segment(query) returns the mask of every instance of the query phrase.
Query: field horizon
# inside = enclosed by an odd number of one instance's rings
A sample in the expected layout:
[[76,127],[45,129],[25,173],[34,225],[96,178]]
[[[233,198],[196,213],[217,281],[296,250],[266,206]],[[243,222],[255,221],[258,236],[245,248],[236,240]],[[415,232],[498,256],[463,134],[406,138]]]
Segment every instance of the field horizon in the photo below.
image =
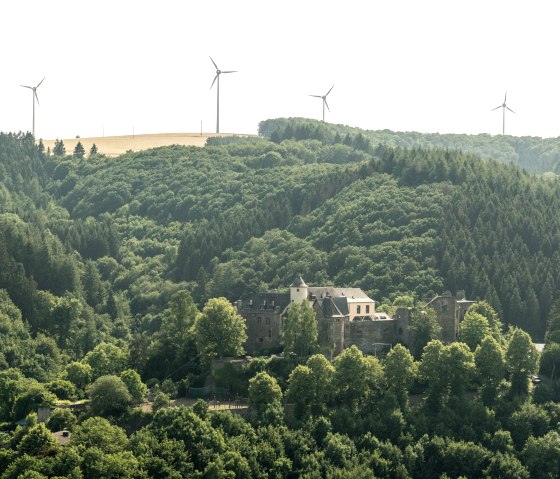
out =
[[[207,138],[227,136],[255,136],[247,134],[219,133],[198,133],[161,133],[94,137],[88,137],[62,138],[67,154],[71,154],[78,142],[81,142],[87,154],[88,154],[93,144],[97,145],[98,153],[111,157],[115,157],[130,151],[139,151],[158,147],[175,145],[204,147]],[[56,139],[42,140],[45,147],[53,150],[55,145]]]

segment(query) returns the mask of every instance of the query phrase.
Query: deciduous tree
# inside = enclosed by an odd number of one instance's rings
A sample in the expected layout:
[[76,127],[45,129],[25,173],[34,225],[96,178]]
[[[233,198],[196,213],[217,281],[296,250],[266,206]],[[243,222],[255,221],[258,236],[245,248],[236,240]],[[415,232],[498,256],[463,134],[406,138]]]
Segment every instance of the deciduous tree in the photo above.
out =
[[289,309],[287,318],[283,321],[281,342],[285,352],[293,352],[301,356],[307,356],[317,350],[317,339],[318,335],[316,315],[307,301],[303,301],[299,303],[292,304]]
[[201,354],[208,358],[228,356],[236,356],[242,354],[244,350],[243,346],[247,338],[245,321],[236,311],[233,305],[226,298],[213,298],[208,301],[196,319],[195,330],[197,345]]

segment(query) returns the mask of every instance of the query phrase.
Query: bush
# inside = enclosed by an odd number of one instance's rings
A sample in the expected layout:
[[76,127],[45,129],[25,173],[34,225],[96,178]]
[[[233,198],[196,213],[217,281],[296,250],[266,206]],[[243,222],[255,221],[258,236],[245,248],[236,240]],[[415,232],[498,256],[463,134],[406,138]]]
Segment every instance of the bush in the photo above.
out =
[[92,385],[88,391],[91,401],[90,406],[95,413],[102,415],[115,413],[116,414],[124,412],[132,402],[132,398],[125,384],[119,377],[111,375],[99,377]]
[[50,431],[56,432],[64,429],[71,430],[76,423],[77,419],[75,415],[68,409],[57,408],[53,411],[46,424]]

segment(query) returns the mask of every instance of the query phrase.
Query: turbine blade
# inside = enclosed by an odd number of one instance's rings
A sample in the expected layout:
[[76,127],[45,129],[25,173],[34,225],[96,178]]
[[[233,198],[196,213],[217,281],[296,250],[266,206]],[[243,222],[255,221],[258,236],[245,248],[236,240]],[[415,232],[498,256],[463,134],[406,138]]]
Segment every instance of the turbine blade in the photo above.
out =
[[316,95],[308,95],[312,97],[323,98],[322,96]]
[[217,71],[218,70],[219,70],[218,66],[216,64],[212,58],[213,57],[209,57],[214,65]]
[[506,103],[507,95],[507,90],[506,90],[504,98],[504,103]]
[[234,73],[238,71],[236,71],[221,71],[221,73]]
[[35,90],[33,91],[36,101],[37,99],[37,104],[39,104],[39,100],[36,92]]
[[499,106],[491,110],[492,111],[494,111],[498,109],[503,107],[504,106],[500,105]]
[[328,96],[328,95],[334,87],[334,84],[325,95],[325,97]]
[[33,91],[33,87],[24,85],[19,85],[22,87],[29,88],[27,89],[32,89]]
[[215,74],[217,75],[215,76],[210,88],[211,90],[213,86],[216,81],[217,77],[218,79],[219,74]]
[[326,105],[329,112],[330,112],[330,109],[326,100],[326,98],[323,99],[325,105]]
[[513,113],[516,114],[513,110],[511,110],[506,104],[506,108]]
[[44,77],[35,88],[38,88],[42,83],[46,77]]

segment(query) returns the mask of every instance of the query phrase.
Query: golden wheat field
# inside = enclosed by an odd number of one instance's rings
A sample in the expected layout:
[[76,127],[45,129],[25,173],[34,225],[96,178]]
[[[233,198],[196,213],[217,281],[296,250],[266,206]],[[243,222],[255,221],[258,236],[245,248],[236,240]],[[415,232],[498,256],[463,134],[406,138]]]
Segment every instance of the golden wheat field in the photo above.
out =
[[[135,135],[80,138],[62,139],[67,153],[71,155],[77,143],[80,140],[85,150],[87,156],[93,144],[97,145],[98,153],[108,156],[114,157],[129,151],[139,151],[157,147],[173,145],[196,146],[200,147],[204,146],[206,141],[209,137],[224,136],[232,136],[228,134],[202,133],[164,133],[160,134],[147,134]],[[52,151],[56,140],[43,140],[44,146]]]

